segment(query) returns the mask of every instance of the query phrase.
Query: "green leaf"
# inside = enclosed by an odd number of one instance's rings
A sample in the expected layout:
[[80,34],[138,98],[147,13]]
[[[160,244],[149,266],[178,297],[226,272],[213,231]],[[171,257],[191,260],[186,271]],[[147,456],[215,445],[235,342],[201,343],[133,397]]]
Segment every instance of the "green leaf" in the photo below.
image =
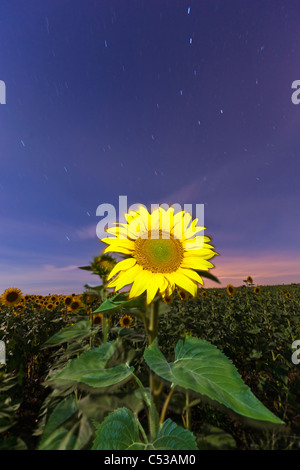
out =
[[93,271],[93,268],[90,266],[80,266],[82,267],[77,267],[80,269],[89,271]]
[[103,289],[104,288],[103,284],[97,285],[85,284],[84,286],[86,290],[85,293],[90,294],[94,294],[99,295]]
[[70,397],[67,397],[61,401],[54,409],[51,414],[45,427],[39,446],[42,447],[45,442],[56,429],[57,429],[75,413],[77,409],[74,399]]
[[46,341],[44,345],[49,345],[53,346],[77,339],[86,337],[96,332],[95,327],[92,331],[90,320],[81,320],[73,325],[66,327],[59,331]]
[[199,450],[227,450],[236,448],[236,443],[234,439],[230,434],[219,428],[211,426],[206,424],[203,430],[197,440],[197,443]]
[[159,419],[159,415],[155,404],[153,398],[153,396],[150,396],[149,416],[150,426],[150,433],[152,441],[156,438],[159,431],[159,424],[160,426]]
[[140,440],[139,433],[139,425],[137,420],[132,412],[126,408],[119,408],[107,416],[101,424],[94,423],[97,428],[95,440],[94,439],[92,450],[144,450],[148,449],[161,450],[197,450],[197,446],[195,440],[195,436],[189,431],[184,429],[169,419],[165,421],[158,431],[156,437],[152,443],[145,443]]
[[219,279],[215,276],[209,272],[207,271],[196,270],[197,272],[200,276],[201,277],[207,278],[218,283],[220,283]]
[[119,408],[107,416],[101,424],[97,423],[94,423],[97,428],[95,440],[94,439],[92,450],[145,450],[145,444],[139,439],[139,428],[138,423],[132,411],[126,408]]
[[158,347],[156,339],[145,351],[144,357],[147,364],[157,375],[183,388],[192,390],[208,397],[224,405],[237,413],[249,418],[276,423],[284,424],[281,420],[271,413],[253,394],[250,389],[243,381],[237,370],[230,360],[216,347],[208,342],[191,336],[186,336],[185,341],[179,340],[175,349],[175,361],[172,363],[168,363]]
[[145,309],[145,297],[141,296],[132,299],[128,299],[128,293],[118,293],[115,295],[105,300],[98,309],[97,309],[92,313],[106,313],[110,314],[115,312],[121,308],[135,308],[143,310]]
[[[196,443],[196,439],[192,432],[183,428],[175,423],[168,418],[162,425],[159,430],[155,439],[151,446],[154,450],[198,450]],[[149,444],[147,448],[150,448]]]
[[84,352],[77,358],[73,359],[60,371],[55,374],[50,380],[61,381],[74,381],[81,382],[95,388],[101,388],[110,386],[121,382],[130,377],[134,369],[124,364],[113,366],[115,367],[104,369],[108,361],[113,355],[116,350],[117,341],[113,341],[102,345],[99,347]]
[[[40,445],[38,450],[57,450],[61,442],[68,434],[68,430],[63,428],[59,428],[55,431]],[[74,436],[74,440],[73,444],[75,442],[75,438]]]

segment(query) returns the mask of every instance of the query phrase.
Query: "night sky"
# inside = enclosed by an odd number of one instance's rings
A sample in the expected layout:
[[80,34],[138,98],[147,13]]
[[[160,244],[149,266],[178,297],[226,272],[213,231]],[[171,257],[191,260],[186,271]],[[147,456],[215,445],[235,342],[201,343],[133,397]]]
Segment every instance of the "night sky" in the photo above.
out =
[[[0,294],[8,287],[18,287],[25,293],[81,293],[85,283],[97,284],[99,278],[77,267],[87,265],[105,247],[96,236],[97,207],[104,202],[118,207],[119,196],[127,195],[129,205],[142,202],[150,210],[151,204],[204,204],[204,222],[215,249],[220,255],[212,260],[216,267],[212,271],[225,287],[229,282],[238,287],[249,274],[256,284],[287,284],[300,281],[300,106],[292,103],[292,83],[300,78],[300,3],[296,1],[258,0],[147,0],[42,0],[0,1],[0,79],[6,84],[6,104],[0,104]],[[217,284],[204,282],[209,288]]]

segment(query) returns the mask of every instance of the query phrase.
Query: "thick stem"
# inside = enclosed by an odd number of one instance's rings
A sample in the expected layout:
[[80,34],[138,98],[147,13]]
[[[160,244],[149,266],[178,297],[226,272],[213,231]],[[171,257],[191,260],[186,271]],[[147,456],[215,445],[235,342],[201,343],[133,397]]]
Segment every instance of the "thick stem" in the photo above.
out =
[[[148,333],[149,345],[151,345],[157,336],[158,332],[159,314],[159,301],[155,301],[151,303],[150,312],[150,320],[149,324]],[[153,372],[150,372],[150,391],[157,409],[159,409],[159,398],[162,390],[162,386],[158,382],[157,378]]]
[[159,303],[160,302],[156,301],[151,304],[150,311],[150,322],[148,330],[149,345],[151,345],[155,338],[156,338],[158,331],[159,310]]

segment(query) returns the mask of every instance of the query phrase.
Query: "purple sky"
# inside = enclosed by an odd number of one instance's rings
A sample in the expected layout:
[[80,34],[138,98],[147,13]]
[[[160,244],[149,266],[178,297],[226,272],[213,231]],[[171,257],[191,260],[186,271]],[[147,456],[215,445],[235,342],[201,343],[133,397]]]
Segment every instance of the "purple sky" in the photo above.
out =
[[212,272],[221,278],[222,284],[241,285],[246,276],[252,275],[256,284],[281,284],[300,281],[300,131],[300,106],[291,102],[293,80],[300,80],[300,10],[297,2],[266,0],[189,1],[85,0],[17,0],[13,2],[2,0],[0,7],[0,79],[6,83],[6,105],[0,105],[0,291],[15,286],[27,293],[58,293],[81,292],[85,283],[98,283],[97,277],[76,268],[90,262],[103,248],[96,235],[98,204],[109,203],[118,207],[119,195],[127,195],[128,204],[141,203],[149,207],[154,203],[204,204],[206,233],[211,236],[219,257],[214,258],[215,268]]

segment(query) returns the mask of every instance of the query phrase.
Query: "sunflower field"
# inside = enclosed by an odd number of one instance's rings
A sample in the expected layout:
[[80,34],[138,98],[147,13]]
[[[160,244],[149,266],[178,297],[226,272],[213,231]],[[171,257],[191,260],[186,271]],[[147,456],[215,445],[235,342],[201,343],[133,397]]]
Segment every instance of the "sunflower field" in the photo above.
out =
[[[53,386],[50,379],[52,375],[79,354],[100,343],[104,330],[109,338],[121,337],[123,345],[118,352],[120,357],[128,351],[135,369],[141,377],[145,374],[146,365],[142,355],[146,340],[141,320],[122,307],[105,318],[108,328],[103,327],[104,316],[100,313],[90,315],[100,304],[99,290],[88,286],[84,294],[67,296],[51,295],[47,296],[23,295],[20,302],[11,307],[1,297],[0,338],[6,343],[6,364],[0,365],[0,449],[18,449],[57,448],[61,444],[70,449],[76,440],[69,439],[64,442],[60,434],[52,435],[61,427],[82,441],[81,449],[89,449],[95,434],[93,423],[94,415],[100,421],[117,406],[125,405],[139,414],[144,414],[142,399],[137,393],[136,384],[132,381],[124,385],[122,390],[115,391],[111,386],[106,391],[71,381]],[[260,400],[286,423],[284,429],[273,429],[244,421],[191,392],[189,394],[189,407],[182,411],[186,405],[186,398],[180,390],[174,392],[167,415],[183,426],[190,419],[190,429],[196,434],[198,449],[300,449],[300,425],[299,402],[300,378],[299,367],[291,362],[291,343],[300,337],[299,309],[300,303],[300,286],[250,286],[246,285],[237,288],[199,289],[196,298],[183,298],[178,292],[160,315],[159,343],[164,355],[171,360],[177,341],[186,335],[202,338],[217,346],[232,360],[246,383]]]
[[[109,229],[115,238],[109,240],[108,247],[88,265],[80,268],[91,272],[101,279],[100,285],[86,284],[82,293],[66,295],[29,295],[14,287],[7,288],[0,297],[0,339],[5,346],[5,359],[0,366],[0,449],[57,450],[258,450],[300,449],[300,366],[292,361],[292,343],[300,338],[300,286],[296,284],[279,286],[256,286],[250,274],[239,288],[229,284],[226,288],[205,288],[203,279],[219,280],[208,271],[213,265],[207,260],[216,255],[206,236],[202,245],[191,230],[185,229],[181,239],[174,237],[175,217],[169,228],[172,237],[166,238],[160,236],[167,231],[163,220],[158,221],[156,238],[135,237],[132,224],[138,221],[141,227],[150,214],[138,211],[127,215],[128,227],[122,226]],[[118,263],[109,252],[119,252],[124,258]],[[177,220],[186,222],[186,214],[180,214]],[[133,284],[129,292],[121,289],[128,284]],[[191,252],[188,242],[191,238],[194,244]],[[129,238],[123,237],[125,228]],[[197,219],[192,228],[197,229]]]

